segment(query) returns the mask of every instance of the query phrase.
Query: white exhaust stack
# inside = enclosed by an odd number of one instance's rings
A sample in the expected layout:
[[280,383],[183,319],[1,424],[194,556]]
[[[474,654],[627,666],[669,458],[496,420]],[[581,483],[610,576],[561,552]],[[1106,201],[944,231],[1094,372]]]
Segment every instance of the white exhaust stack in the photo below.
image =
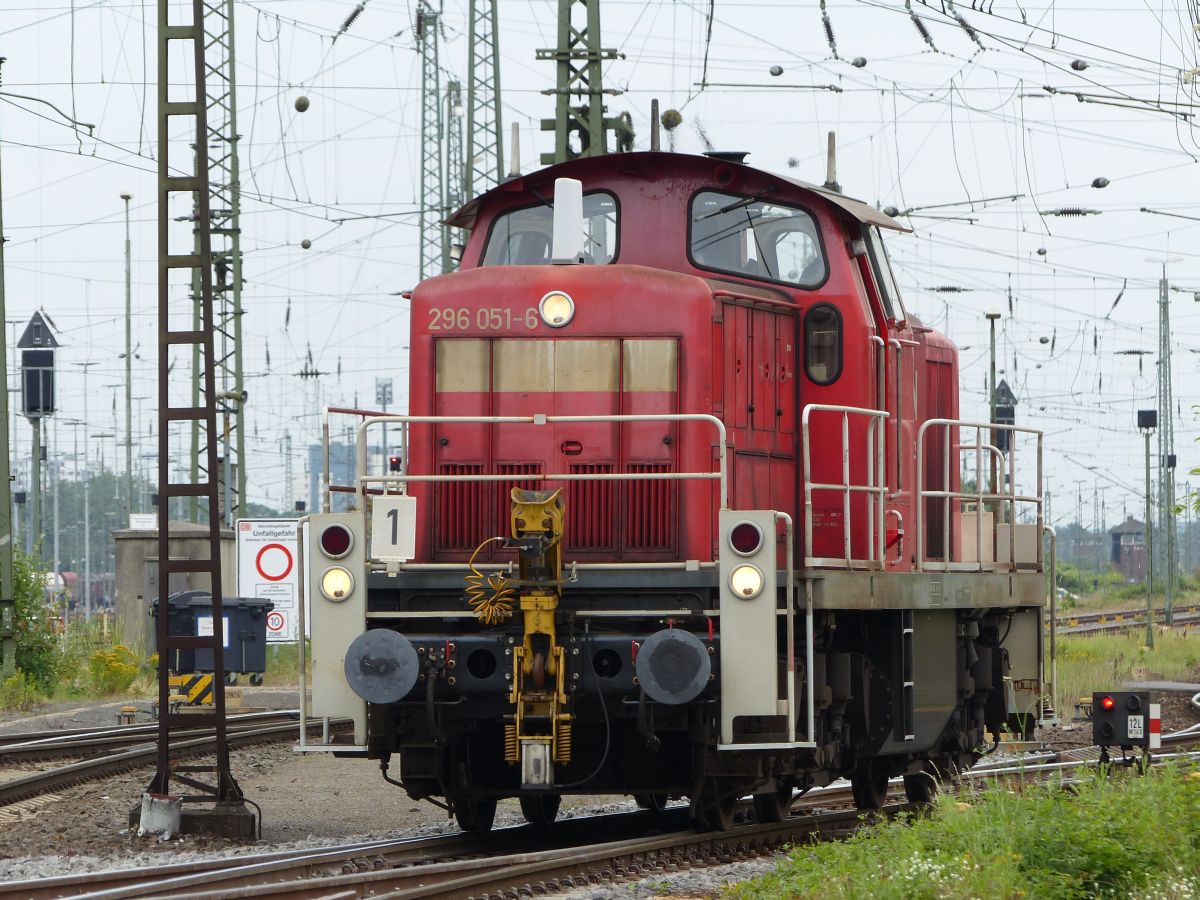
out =
[[576,179],[568,178],[557,178],[555,184],[553,214],[553,230],[552,261],[559,264],[564,263],[571,264],[580,262],[583,254],[584,231],[582,182]]
[[520,177],[521,173],[520,144],[520,124],[514,121],[511,126],[510,163],[507,178],[515,178]]

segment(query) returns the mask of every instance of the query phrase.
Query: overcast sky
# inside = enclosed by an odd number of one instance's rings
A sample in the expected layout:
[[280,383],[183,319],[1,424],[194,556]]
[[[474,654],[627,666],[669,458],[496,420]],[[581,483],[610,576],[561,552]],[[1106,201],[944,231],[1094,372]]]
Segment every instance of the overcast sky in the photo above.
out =
[[[848,194],[899,210],[947,204],[907,220],[917,231],[889,241],[907,306],[962,347],[964,417],[986,419],[987,309],[1003,311],[1000,364],[1019,401],[1018,422],[1045,429],[1056,523],[1074,521],[1081,493],[1084,525],[1092,526],[1094,489],[1103,494],[1107,524],[1141,510],[1142,448],[1134,410],[1155,404],[1159,259],[1169,258],[1179,481],[1199,462],[1195,386],[1200,347],[1200,201],[1200,138],[1196,126],[1198,43],[1196,4],[1103,0],[910,4],[929,41],[900,0],[829,0],[828,15],[838,57],[834,58],[818,4],[763,0],[602,0],[603,43],[625,55],[605,68],[605,86],[625,90],[608,108],[633,114],[639,149],[647,146],[650,99],[682,111],[677,150],[747,149],[751,165],[822,182],[826,131],[839,133],[839,179]],[[306,496],[304,447],[316,438],[322,404],[373,404],[376,377],[393,377],[399,406],[407,399],[407,304],[396,294],[416,283],[420,73],[409,2],[370,0],[344,36],[331,40],[356,4],[347,0],[236,0],[235,7],[242,181],[249,498],[279,507]],[[151,454],[155,398],[154,1],[135,0],[11,0],[0,13],[4,91],[40,97],[96,128],[92,137],[44,105],[9,97],[0,106],[9,321],[23,323],[41,305],[61,328],[60,419],[84,419],[83,369],[90,362],[86,413],[91,431],[103,433],[123,432],[123,190],[133,193],[134,395],[141,412],[141,451]],[[554,44],[556,2],[500,0],[503,117],[521,124],[525,171],[553,142],[536,124],[552,112],[553,64],[534,61],[534,50]],[[466,1],[446,0],[442,68],[465,80]],[[291,434],[294,484],[285,485],[282,446]],[[29,426],[15,425],[17,456],[28,455]],[[112,464],[113,438],[92,441],[94,451]],[[1066,206],[1100,213],[1069,218],[1043,214]],[[59,425],[59,450],[71,450],[72,428]],[[320,378],[300,379],[309,351]],[[304,114],[293,107],[301,94],[311,101]]]

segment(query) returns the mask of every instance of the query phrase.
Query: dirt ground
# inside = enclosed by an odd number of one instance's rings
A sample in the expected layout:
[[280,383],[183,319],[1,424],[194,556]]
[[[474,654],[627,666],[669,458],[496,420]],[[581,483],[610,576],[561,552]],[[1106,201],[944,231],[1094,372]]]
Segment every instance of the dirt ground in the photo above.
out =
[[[403,790],[382,781],[377,762],[294,752],[290,743],[235,750],[231,754],[231,768],[246,797],[262,809],[262,843],[241,848],[250,853],[262,848],[281,849],[296,845],[326,845],[361,837],[365,839],[422,835],[457,829],[442,810],[429,803],[412,801]],[[165,843],[137,836],[128,829],[128,816],[153,776],[152,766],[126,774],[65,789],[53,795],[0,808],[0,881],[75,871],[169,862],[199,852],[225,854],[237,848],[231,841],[190,835]],[[121,703],[71,704],[31,717],[0,722],[0,733],[115,725]],[[560,815],[633,810],[633,801],[623,797],[567,797]],[[254,689],[257,706],[273,701],[281,708],[295,708],[296,693],[263,689]],[[56,760],[0,767],[0,782],[65,762]],[[496,824],[519,824],[524,821],[515,800],[501,802]],[[149,721],[148,703],[138,702],[139,722]]]
[[[241,848],[244,852],[288,846],[330,844],[356,837],[391,837],[427,834],[455,828],[443,811],[428,803],[411,801],[402,790],[382,781],[376,762],[293,752],[291,743],[232,751],[232,769],[247,798],[262,807],[263,843]],[[135,836],[127,827],[127,818],[152,776],[152,767],[64,790],[55,795],[0,809],[0,880],[171,861],[199,852],[226,854],[236,848],[224,840],[190,836],[164,843]],[[72,705],[31,718],[0,722],[0,733],[115,724],[120,703]],[[1165,733],[1200,721],[1200,711],[1190,705],[1187,693],[1157,693],[1163,708]],[[1064,710],[1064,721],[1040,737],[1054,749],[1091,744],[1090,723],[1070,720],[1071,710]],[[564,814],[632,810],[632,800],[621,797],[564,798]],[[262,688],[253,696],[255,704],[294,708],[296,693]],[[62,764],[55,761],[0,767],[0,781],[22,775],[38,766]],[[516,801],[504,801],[497,818],[498,824],[523,822]],[[149,721],[148,712],[139,715],[139,721]]]

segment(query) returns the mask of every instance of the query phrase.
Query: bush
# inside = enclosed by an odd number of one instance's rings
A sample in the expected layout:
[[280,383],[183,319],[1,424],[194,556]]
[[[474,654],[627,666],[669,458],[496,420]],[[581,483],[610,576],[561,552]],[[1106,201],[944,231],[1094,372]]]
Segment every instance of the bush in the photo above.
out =
[[0,682],[0,709],[12,711],[26,711],[36,706],[46,699],[33,681],[23,671],[19,671]]
[[94,652],[89,659],[88,667],[92,685],[96,692],[103,695],[127,691],[138,673],[138,662],[132,651],[122,645],[117,645],[110,649],[101,649]]
[[14,549],[13,556],[13,574],[16,665],[41,693],[50,694],[58,680],[60,655],[57,639],[46,612],[41,573],[35,569],[32,558]]

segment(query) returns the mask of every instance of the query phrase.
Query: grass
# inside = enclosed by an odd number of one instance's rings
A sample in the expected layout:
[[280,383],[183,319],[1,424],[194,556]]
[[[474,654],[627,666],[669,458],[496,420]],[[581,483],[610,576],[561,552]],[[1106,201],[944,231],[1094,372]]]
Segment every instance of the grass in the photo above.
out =
[[1154,649],[1145,648],[1144,629],[1129,633],[1086,636],[1060,636],[1058,640],[1058,697],[1065,710],[1079,697],[1090,696],[1093,691],[1122,689],[1125,683],[1132,680],[1171,680],[1194,681],[1200,676],[1200,636],[1190,635],[1177,631],[1156,630]]
[[[296,645],[289,643],[268,644],[266,656],[266,668],[263,684],[271,686],[296,688],[299,683],[299,659]],[[308,664],[311,668],[311,645],[306,642],[305,651]]]
[[[157,695],[157,656],[139,658],[121,647],[121,635],[111,624],[106,630],[98,617],[89,622],[82,619],[70,622],[65,632],[55,636],[48,649],[46,663],[54,673],[50,684],[39,684],[22,672],[0,682],[0,711],[29,711],[56,700],[83,700],[113,697],[150,698]],[[268,644],[264,685],[296,688],[299,680],[299,664],[296,644]],[[311,648],[305,648],[311,661]]]
[[1178,767],[1154,770],[1144,778],[1122,769],[1108,777],[1089,773],[1067,791],[1055,785],[1030,785],[1020,793],[998,788],[939,797],[926,817],[870,825],[846,841],[807,845],[797,848],[770,874],[727,888],[724,896],[738,900],[787,897],[854,898],[1082,898],[1087,897],[1200,898],[1200,771]]

